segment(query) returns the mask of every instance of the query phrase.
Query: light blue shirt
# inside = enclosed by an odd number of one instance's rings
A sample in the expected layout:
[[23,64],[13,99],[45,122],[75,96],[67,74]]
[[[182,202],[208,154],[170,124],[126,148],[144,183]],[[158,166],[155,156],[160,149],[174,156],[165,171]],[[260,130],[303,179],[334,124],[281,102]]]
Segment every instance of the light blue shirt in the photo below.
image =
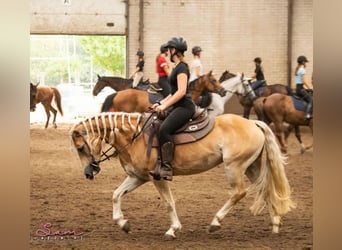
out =
[[303,84],[302,76],[307,73],[306,72],[306,71],[304,67],[302,67],[298,69],[296,79],[296,83],[299,84]]

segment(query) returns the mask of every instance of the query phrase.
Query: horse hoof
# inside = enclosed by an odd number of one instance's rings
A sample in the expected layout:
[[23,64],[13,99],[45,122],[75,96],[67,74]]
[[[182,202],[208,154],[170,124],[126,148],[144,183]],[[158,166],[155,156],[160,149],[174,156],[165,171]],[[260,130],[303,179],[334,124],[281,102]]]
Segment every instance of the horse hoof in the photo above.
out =
[[177,237],[175,235],[165,234],[164,237],[165,240],[173,240]]
[[128,221],[126,221],[124,225],[123,225],[121,229],[126,233],[129,233],[130,231],[130,225]]
[[215,225],[211,225],[208,231],[210,232],[208,233],[212,233],[219,230],[221,227],[222,226]]

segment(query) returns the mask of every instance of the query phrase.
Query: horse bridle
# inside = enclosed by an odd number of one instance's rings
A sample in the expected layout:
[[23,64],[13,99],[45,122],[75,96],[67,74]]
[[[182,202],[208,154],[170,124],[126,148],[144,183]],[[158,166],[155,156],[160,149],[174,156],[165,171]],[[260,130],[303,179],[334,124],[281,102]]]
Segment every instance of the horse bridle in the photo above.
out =
[[[157,112],[153,111],[151,115],[144,121],[142,128],[139,132],[138,129],[139,124],[137,124],[137,126],[135,130],[135,132],[130,140],[125,144],[117,148],[111,144],[110,144],[106,141],[110,146],[106,151],[102,151],[102,153],[100,157],[100,160],[96,161],[93,158],[93,163],[95,163],[97,165],[102,162],[106,160],[110,160],[111,157],[117,157],[121,152],[135,141],[142,133],[145,129],[147,125],[149,122],[149,120],[155,117],[155,116],[152,114]],[[109,155],[107,154],[109,151],[113,149],[114,148],[115,149],[113,153]],[[100,137],[101,141],[102,140],[104,139]]]

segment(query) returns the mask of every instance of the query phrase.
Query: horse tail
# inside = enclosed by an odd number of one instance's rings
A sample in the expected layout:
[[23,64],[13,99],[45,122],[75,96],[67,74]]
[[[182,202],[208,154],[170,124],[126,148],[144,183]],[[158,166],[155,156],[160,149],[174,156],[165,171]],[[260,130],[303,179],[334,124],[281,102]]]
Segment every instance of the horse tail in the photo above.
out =
[[61,95],[57,88],[52,87],[54,94],[55,99],[55,103],[59,111],[62,116],[64,115],[63,112],[61,102]]
[[117,93],[113,93],[109,95],[105,98],[105,99],[103,103],[101,108],[101,112],[109,112],[113,105],[113,100],[116,94]]
[[254,185],[253,183],[252,193],[257,193],[253,204],[251,207],[252,214],[257,214],[261,212],[265,205],[265,201],[272,206],[273,210],[276,215],[283,215],[290,211],[291,209],[296,207],[296,203],[291,200],[291,191],[284,167],[285,165],[286,157],[282,154],[275,137],[269,126],[265,123],[255,119],[255,124],[263,130],[265,137],[264,148],[266,152],[266,161],[264,166],[261,166],[260,174]]

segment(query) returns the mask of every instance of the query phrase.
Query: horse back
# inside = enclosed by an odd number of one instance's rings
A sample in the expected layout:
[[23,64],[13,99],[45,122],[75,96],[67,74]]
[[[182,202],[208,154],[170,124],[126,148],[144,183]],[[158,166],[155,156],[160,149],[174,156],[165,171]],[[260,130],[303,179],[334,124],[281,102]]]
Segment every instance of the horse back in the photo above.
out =
[[147,91],[145,91],[134,89],[127,89],[118,92],[113,100],[113,106],[115,110],[115,111],[132,112],[138,112],[142,113],[147,111],[151,105],[149,101],[148,95]]

